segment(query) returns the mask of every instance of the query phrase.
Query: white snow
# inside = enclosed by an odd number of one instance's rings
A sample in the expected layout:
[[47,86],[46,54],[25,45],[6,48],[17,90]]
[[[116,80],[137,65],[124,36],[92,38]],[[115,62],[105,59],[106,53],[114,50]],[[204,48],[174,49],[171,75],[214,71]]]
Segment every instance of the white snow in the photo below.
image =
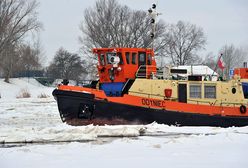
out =
[[5,80],[0,78],[0,92],[1,98],[6,99],[13,99],[19,96],[20,92],[23,90],[24,90],[28,91],[31,95],[31,97],[36,97],[36,98],[43,93],[46,93],[50,95],[51,97],[51,93],[53,88],[46,87],[42,85],[37,81],[33,78],[14,78],[10,79],[10,83],[7,83],[3,81]]
[[[233,168],[233,167],[246,168],[248,164],[247,156],[248,144],[248,127],[232,127],[228,128],[208,127],[182,127],[170,126],[154,123],[147,125],[101,126],[95,126],[91,125],[85,126],[75,127],[67,125],[60,120],[57,105],[51,94],[53,88],[44,87],[33,79],[11,79],[12,84],[7,84],[0,80],[0,91],[1,95],[0,104],[0,143],[6,143],[0,147],[0,168],[17,167],[61,167],[59,168],[68,167],[78,168],[85,167],[89,168],[94,167],[167,167],[183,167],[196,168],[200,167]],[[25,98],[17,99],[16,96],[21,88],[27,88],[31,94],[31,98]],[[42,92],[50,96],[47,98],[37,98]]]

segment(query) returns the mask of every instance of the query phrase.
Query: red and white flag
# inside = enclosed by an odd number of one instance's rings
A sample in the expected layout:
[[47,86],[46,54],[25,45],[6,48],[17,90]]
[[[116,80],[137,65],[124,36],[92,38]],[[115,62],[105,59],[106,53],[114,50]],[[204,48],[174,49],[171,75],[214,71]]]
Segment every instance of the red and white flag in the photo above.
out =
[[225,64],[222,57],[223,54],[221,54],[219,58],[217,63],[219,68],[223,70],[225,68]]

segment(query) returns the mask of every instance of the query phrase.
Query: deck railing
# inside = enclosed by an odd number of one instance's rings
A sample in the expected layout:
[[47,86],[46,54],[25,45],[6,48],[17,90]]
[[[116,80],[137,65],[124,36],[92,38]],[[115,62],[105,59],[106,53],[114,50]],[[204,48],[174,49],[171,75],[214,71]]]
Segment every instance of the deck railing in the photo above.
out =
[[157,73],[157,70],[156,66],[148,65],[141,65],[138,69],[136,73],[136,78],[144,78],[151,79],[155,77]]
[[155,79],[166,79],[170,76],[169,71],[170,70],[166,67],[162,68],[157,68],[156,66],[148,65],[141,65],[138,69],[136,73],[136,78],[140,78]]

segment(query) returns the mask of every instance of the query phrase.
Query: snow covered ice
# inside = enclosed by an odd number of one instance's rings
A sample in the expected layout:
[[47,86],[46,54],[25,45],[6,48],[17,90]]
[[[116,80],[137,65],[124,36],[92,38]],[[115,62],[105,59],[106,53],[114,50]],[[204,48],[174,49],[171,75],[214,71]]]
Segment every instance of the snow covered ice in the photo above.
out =
[[[75,168],[80,167],[164,167],[216,167],[231,168],[235,167],[244,168],[248,166],[247,154],[248,146],[248,127],[232,127],[228,128],[208,127],[182,127],[170,126],[153,123],[148,125],[102,126],[95,126],[91,125],[85,126],[75,127],[67,125],[60,120],[57,105],[51,94],[53,88],[44,87],[33,79],[11,79],[11,84],[7,84],[0,80],[0,93],[2,98],[0,100],[0,141],[2,144],[0,148],[0,168],[13,167],[71,167]],[[31,93],[31,98],[15,98],[23,87]],[[37,98],[42,92],[50,96],[46,98]]]

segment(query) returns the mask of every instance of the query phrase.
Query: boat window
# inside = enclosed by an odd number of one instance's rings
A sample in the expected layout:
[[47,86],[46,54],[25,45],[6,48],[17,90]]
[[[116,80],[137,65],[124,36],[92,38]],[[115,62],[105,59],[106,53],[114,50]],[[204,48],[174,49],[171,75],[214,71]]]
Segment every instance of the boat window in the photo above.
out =
[[245,100],[246,99],[248,99],[248,83],[243,82],[242,85],[243,92]]
[[139,52],[138,55],[138,64],[141,65],[146,65],[146,53],[144,52]]
[[205,85],[204,88],[204,98],[216,98],[216,86],[211,86]]
[[152,58],[150,54],[149,53],[148,58],[147,64],[150,65],[152,64]]
[[100,63],[103,67],[105,64],[104,54],[101,54],[100,57]]
[[139,55],[140,57],[140,61],[143,62],[145,61],[145,54],[144,53],[140,53]]
[[127,52],[125,53],[127,65],[128,64],[130,63],[130,52]]
[[123,58],[121,53],[119,51],[117,54],[120,59],[120,63],[118,64],[122,65],[123,63]]
[[136,64],[136,57],[137,53],[132,53],[132,64]]
[[201,85],[190,85],[190,98],[201,98]]

